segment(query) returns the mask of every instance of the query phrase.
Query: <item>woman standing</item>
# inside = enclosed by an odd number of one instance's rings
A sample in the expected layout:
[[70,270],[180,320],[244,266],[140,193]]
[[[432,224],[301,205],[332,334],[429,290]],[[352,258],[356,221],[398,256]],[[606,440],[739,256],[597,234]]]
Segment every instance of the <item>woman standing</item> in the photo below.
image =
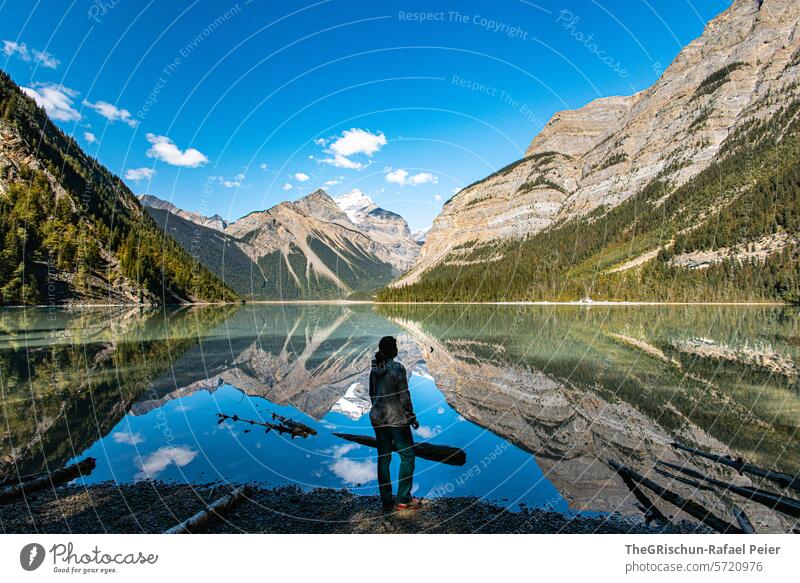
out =
[[[395,337],[387,336],[380,339],[378,351],[373,359],[369,382],[369,390],[372,407],[370,413],[370,419],[376,435],[378,454],[377,474],[381,499],[385,511],[413,509],[419,506],[420,501],[411,497],[415,459],[414,444],[411,427],[417,429],[419,425],[414,412],[408,387],[406,371],[402,364],[393,360],[399,354]],[[397,504],[393,503],[390,471],[391,457],[393,449],[397,451],[401,460],[398,483]]]

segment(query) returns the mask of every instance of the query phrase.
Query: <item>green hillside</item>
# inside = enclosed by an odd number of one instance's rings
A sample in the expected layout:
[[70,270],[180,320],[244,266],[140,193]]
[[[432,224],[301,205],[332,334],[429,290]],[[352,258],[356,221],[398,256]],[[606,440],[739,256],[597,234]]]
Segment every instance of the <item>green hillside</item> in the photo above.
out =
[[[456,249],[457,261],[452,256],[423,274],[419,281],[406,287],[383,289],[378,296],[381,301],[495,301],[576,300],[588,296],[594,300],[689,301],[800,301],[800,120],[800,102],[792,102],[771,118],[750,123],[729,135],[712,164],[678,188],[669,180],[678,168],[669,167],[634,196],[614,208],[599,207],[587,216],[561,223],[527,238]],[[678,261],[697,251],[717,252],[715,261],[696,269]],[[778,241],[759,256],[755,246],[758,241]],[[624,266],[647,253],[640,265]]]
[[228,301],[236,299],[236,295],[174,241],[163,234],[122,181],[81,150],[77,143],[54,126],[45,113],[4,72],[0,72],[0,126],[4,149],[10,152],[8,164],[0,165],[0,205],[0,230],[2,241],[0,256],[0,305],[81,302],[126,302],[176,303],[190,301]]

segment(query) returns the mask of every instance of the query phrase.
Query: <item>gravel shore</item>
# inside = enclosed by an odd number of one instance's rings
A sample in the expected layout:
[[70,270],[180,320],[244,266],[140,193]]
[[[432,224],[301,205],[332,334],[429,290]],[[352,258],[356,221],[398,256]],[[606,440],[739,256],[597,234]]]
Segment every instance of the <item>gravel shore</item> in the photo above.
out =
[[[705,532],[701,527],[688,523],[647,526],[639,516],[568,517],[555,512],[532,510],[509,511],[497,505],[473,498],[456,497],[427,500],[422,509],[414,512],[383,514],[377,496],[357,496],[346,490],[320,489],[307,492],[294,487],[267,488],[255,486],[239,504],[206,523],[198,532],[213,533],[659,533]],[[140,482],[133,484],[101,484],[88,487],[70,486],[39,491],[13,501],[0,504],[0,530],[6,533],[160,533],[203,509],[205,504],[225,495],[233,488],[229,485],[179,485],[156,482]]]

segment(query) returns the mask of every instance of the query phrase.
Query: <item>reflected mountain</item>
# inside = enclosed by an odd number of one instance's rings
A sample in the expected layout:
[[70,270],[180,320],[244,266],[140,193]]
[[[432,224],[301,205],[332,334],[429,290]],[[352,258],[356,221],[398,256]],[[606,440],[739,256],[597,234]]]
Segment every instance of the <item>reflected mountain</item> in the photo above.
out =
[[35,473],[59,468],[106,434],[148,390],[152,378],[169,369],[172,359],[198,344],[204,335],[225,320],[237,307],[230,306],[164,310],[147,310],[109,307],[75,310],[0,310],[0,381],[3,393],[2,428],[0,432],[0,476]]
[[[798,359],[797,310],[786,308],[527,307],[487,306],[381,306],[378,310],[407,331],[420,344],[434,348],[424,353],[428,369],[450,404],[466,418],[506,437],[535,455],[543,471],[575,509],[633,511],[628,489],[606,463],[609,458],[621,461],[665,484],[670,481],[652,472],[656,460],[685,461],[670,445],[674,439],[795,474],[800,466],[798,431],[800,413],[795,372]],[[674,481],[670,488],[699,501],[722,516],[730,517],[730,507],[720,497]],[[763,526],[785,532],[788,521],[759,505],[745,504],[747,513]],[[748,485],[751,480],[696,458],[691,464],[709,475]],[[703,332],[702,343],[697,342],[698,330]]]

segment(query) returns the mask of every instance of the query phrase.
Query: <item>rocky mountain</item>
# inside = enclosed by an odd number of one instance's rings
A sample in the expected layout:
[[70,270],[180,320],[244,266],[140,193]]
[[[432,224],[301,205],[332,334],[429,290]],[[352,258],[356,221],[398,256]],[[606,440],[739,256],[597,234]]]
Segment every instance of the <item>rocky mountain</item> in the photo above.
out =
[[84,153],[75,141],[55,127],[41,108],[15,84],[5,72],[0,72],[0,234],[3,251],[0,255],[0,304],[151,303],[234,300],[236,296],[170,238],[163,235],[124,183],[95,160]]
[[335,201],[324,190],[318,190],[294,202],[283,202],[265,211],[254,212],[227,225],[217,217],[208,218],[182,210],[152,196],[141,198],[148,211],[158,224],[187,250],[243,297],[257,299],[314,299],[347,297],[353,293],[369,291],[384,285],[410,267],[419,251],[419,245],[411,239],[407,224],[401,216],[379,208],[366,196],[363,200]]
[[412,267],[418,258],[421,242],[411,232],[405,219],[398,214],[379,207],[367,196],[358,189],[354,189],[350,192],[334,199],[336,203],[347,215],[350,220],[382,246],[391,250],[391,255],[395,258],[393,263],[401,272],[405,272]]
[[152,195],[140,195],[138,200],[146,207],[160,209],[185,219],[201,226],[211,228],[222,232],[227,226],[227,222],[217,214],[209,217],[196,213],[180,209],[169,202],[161,199]]
[[[597,99],[579,109],[557,113],[531,143],[523,158],[457,192],[434,222],[415,267],[392,285],[399,289],[383,294],[384,299],[442,299],[441,290],[469,290],[469,299],[578,299],[583,293],[608,299],[793,299],[798,292],[796,278],[789,277],[797,258],[796,220],[797,103],[800,72],[800,4],[791,0],[735,0],[731,7],[707,24],[702,36],[685,47],[653,86],[633,95]],[[683,258],[699,251],[713,254],[697,269]],[[756,258],[742,253],[758,240],[763,252]],[[777,160],[781,163],[777,176],[766,171]],[[795,193],[784,197],[785,184]]]

